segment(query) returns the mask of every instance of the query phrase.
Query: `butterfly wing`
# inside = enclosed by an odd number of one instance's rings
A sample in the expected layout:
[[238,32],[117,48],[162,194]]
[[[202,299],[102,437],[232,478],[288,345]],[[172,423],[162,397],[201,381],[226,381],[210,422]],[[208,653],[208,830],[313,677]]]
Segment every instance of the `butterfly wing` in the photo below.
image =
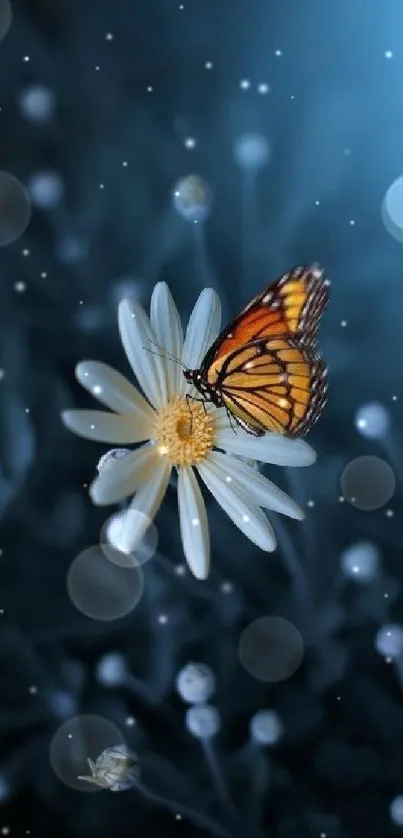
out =
[[287,336],[277,338],[256,340],[229,353],[220,365],[216,364],[216,385],[219,389],[225,406],[244,429],[257,436],[263,435],[267,430],[295,437],[304,435],[317,420],[326,402],[327,382],[327,371],[323,362],[313,349]]
[[329,282],[324,278],[322,269],[315,265],[305,267],[299,266],[282,276],[256,296],[230,324],[221,333],[206,355],[201,367],[201,372],[207,383],[211,383],[209,373],[210,367],[224,358],[239,346],[264,338],[268,340],[281,335],[291,335],[307,346],[314,346],[315,340],[321,317],[327,304],[329,295]]

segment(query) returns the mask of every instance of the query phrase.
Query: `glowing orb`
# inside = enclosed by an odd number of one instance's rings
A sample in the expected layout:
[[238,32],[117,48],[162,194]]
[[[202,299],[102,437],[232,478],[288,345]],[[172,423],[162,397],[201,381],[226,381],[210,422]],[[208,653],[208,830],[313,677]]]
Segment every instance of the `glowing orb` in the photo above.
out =
[[257,743],[263,745],[275,745],[279,740],[283,732],[283,725],[278,715],[275,711],[267,710],[261,710],[254,714],[250,722],[250,730],[252,739]]
[[206,664],[190,662],[183,667],[178,674],[176,680],[176,687],[183,700],[189,703],[195,704],[205,702],[210,698],[214,691],[215,687],[215,679],[212,671]]
[[117,653],[108,653],[100,658],[96,666],[96,676],[98,681],[105,686],[114,686],[120,684],[124,684],[127,674],[126,662],[123,656]]
[[403,826],[403,795],[397,795],[392,801],[389,808],[389,813],[392,821],[398,826]]
[[49,171],[41,171],[32,175],[28,183],[28,189],[33,202],[39,209],[48,210],[54,208],[59,203],[63,196],[64,190],[63,182],[59,175],[55,172]]
[[341,554],[341,566],[344,574],[358,582],[368,582],[375,578],[379,569],[380,560],[379,551],[375,544],[368,542],[358,542],[347,547]]
[[357,412],[355,418],[355,426],[362,436],[368,438],[375,439],[384,437],[389,429],[390,423],[389,415],[385,407],[381,404],[377,402],[370,402],[362,406]]
[[51,90],[41,85],[32,85],[23,89],[19,98],[19,106],[22,114],[29,122],[40,124],[45,123],[50,120],[53,115],[55,107],[55,95]]
[[186,714],[186,726],[189,732],[194,736],[201,739],[208,739],[214,737],[220,728],[220,718],[218,710],[213,706],[206,704],[196,704],[189,708]]
[[265,166],[269,159],[270,155],[270,148],[267,140],[261,134],[248,133],[242,135],[235,140],[233,152],[235,161],[242,169],[252,171],[257,171]]
[[375,638],[375,646],[378,653],[390,658],[397,658],[403,653],[403,627],[397,624],[388,624],[381,627],[378,631]]

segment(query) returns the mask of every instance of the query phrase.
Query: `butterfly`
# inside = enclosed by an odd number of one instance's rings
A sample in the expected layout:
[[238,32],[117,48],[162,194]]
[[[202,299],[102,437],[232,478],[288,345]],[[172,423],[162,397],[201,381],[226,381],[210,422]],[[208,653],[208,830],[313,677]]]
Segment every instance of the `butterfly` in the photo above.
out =
[[321,318],[329,298],[329,282],[318,265],[297,267],[282,276],[256,296],[220,334],[207,352],[199,368],[183,370],[186,380],[194,386],[204,400],[225,408],[241,427],[254,436],[262,436],[267,430],[296,438],[307,433],[320,415],[326,402],[327,384],[327,369],[317,351],[316,339]]

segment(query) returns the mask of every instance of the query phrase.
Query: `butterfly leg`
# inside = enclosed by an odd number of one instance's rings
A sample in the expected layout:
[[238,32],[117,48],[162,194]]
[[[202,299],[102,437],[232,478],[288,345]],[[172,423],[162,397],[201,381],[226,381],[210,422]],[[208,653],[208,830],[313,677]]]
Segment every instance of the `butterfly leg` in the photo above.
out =
[[193,396],[187,393],[185,397],[187,402],[190,414],[191,420],[190,433],[192,433],[192,415],[189,404],[190,400],[202,403],[204,412],[206,416],[207,414],[206,406],[205,402],[205,399]]
[[237,435],[236,432],[236,428],[233,422],[233,418],[227,406],[225,406],[225,408],[228,420],[231,428],[235,435]]

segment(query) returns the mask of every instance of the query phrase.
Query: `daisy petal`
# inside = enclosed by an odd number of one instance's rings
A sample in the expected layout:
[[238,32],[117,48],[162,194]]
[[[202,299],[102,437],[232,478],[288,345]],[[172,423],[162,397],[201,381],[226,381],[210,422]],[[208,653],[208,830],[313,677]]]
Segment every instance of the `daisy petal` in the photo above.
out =
[[222,453],[213,451],[209,454],[208,459],[210,465],[215,474],[224,482],[244,492],[252,502],[264,508],[301,520],[305,517],[305,512],[296,502],[265,477],[257,472],[245,463]]
[[186,367],[190,369],[197,369],[207,351],[218,335],[220,329],[221,315],[221,306],[219,298],[215,291],[211,288],[207,288],[202,291],[197,300],[189,319],[184,345],[183,354],[183,360]]
[[308,466],[316,461],[316,453],[308,444],[298,439],[291,439],[279,434],[268,433],[260,437],[255,437],[237,428],[235,433],[232,429],[219,429],[215,442],[215,446],[244,457],[275,465],[288,466]]
[[248,498],[247,494],[238,488],[233,488],[218,477],[208,461],[205,461],[197,466],[199,472],[207,487],[218,503],[235,524],[247,537],[251,541],[263,550],[271,552],[276,548],[276,540],[274,531],[266,517],[260,508]]
[[67,428],[77,434],[88,439],[117,445],[126,444],[131,444],[149,439],[150,433],[149,428],[144,420],[139,421],[131,415],[122,416],[101,411],[73,409],[62,412],[62,420]]
[[202,580],[207,578],[210,565],[210,549],[209,530],[205,505],[199,485],[192,468],[180,468],[178,478],[178,497],[180,524],[183,547],[187,562],[191,571],[196,578]]
[[126,456],[112,463],[99,474],[90,487],[90,495],[94,503],[98,505],[108,505],[120,501],[135,492],[139,487],[150,479],[160,460],[160,456],[156,452],[154,446],[146,445]]
[[113,411],[122,414],[130,413],[142,420],[152,420],[155,412],[140,393],[125,377],[108,365],[100,362],[92,361],[83,361],[78,364],[75,371],[77,379],[85,389]]
[[[166,282],[159,282],[155,287],[151,298],[150,315],[151,325],[155,334],[157,343],[166,354],[180,361],[183,347],[183,333],[182,326],[176,306]],[[182,373],[180,363],[176,363],[168,358],[162,357],[162,362],[165,372],[162,384],[164,389],[163,395],[164,401],[171,400],[181,392],[181,380],[185,385],[185,380]]]
[[143,391],[153,406],[159,408],[163,404],[161,383],[164,379],[164,373],[162,359],[155,354],[156,349],[155,345],[156,339],[148,318],[140,305],[134,299],[125,299],[119,304],[118,317],[120,335],[127,357]]
[[[161,504],[167,488],[172,468],[166,459],[158,456],[155,462],[155,468],[147,482],[139,490],[133,499],[122,522],[119,532],[119,546],[122,552],[131,552],[137,545],[144,535]],[[134,511],[141,512],[142,515],[129,514]]]

